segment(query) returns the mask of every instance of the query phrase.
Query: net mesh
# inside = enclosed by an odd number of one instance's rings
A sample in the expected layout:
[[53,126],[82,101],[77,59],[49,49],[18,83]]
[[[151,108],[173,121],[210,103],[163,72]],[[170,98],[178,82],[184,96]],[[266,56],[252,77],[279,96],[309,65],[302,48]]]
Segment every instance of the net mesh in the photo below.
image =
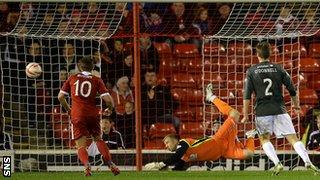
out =
[[[72,74],[79,72],[76,63],[85,56],[91,56],[95,62],[93,74],[100,77],[106,72],[103,66],[107,49],[103,40],[108,38],[115,32],[122,18],[122,11],[126,4],[117,9],[116,3],[26,3],[21,5],[20,15],[14,29],[8,33],[3,33],[1,46],[2,48],[1,65],[3,84],[4,130],[12,136],[13,147],[17,152],[15,164],[19,170],[48,170],[52,167],[79,165],[74,148],[74,143],[71,139],[71,128],[68,116],[61,107],[57,99],[57,95],[64,81]],[[39,63],[43,71],[40,77],[33,79],[26,77],[25,70],[26,65],[32,62]],[[102,165],[101,157],[92,155],[91,160],[94,165]]]
[[[236,109],[242,112],[243,90],[243,84],[246,70],[253,64],[257,64],[258,60],[255,54],[255,47],[258,42],[262,40],[268,40],[272,45],[272,53],[269,61],[282,65],[290,75],[299,91],[301,104],[306,108],[316,105],[317,101],[308,100],[304,93],[308,90],[311,94],[315,95],[313,99],[317,99],[315,91],[306,88],[305,83],[304,74],[305,70],[300,71],[300,67],[304,67],[301,61],[305,61],[307,54],[305,45],[300,43],[300,36],[310,36],[316,34],[320,29],[315,17],[319,16],[318,3],[236,3],[233,8],[232,12],[227,21],[218,33],[206,39],[203,50],[203,69],[204,85],[212,81],[216,88],[216,94],[224,99]],[[283,90],[285,102],[288,112],[292,119],[296,131],[298,135],[302,135],[300,116],[292,111],[290,97],[287,91]],[[254,119],[253,108],[251,105],[250,122],[243,124],[238,124],[239,137],[244,142],[244,133],[254,127]],[[294,168],[299,165],[299,159],[297,155],[280,155],[279,157],[282,163],[289,168]],[[283,150],[293,150],[292,146],[284,139],[277,139],[272,136],[271,141],[279,152]],[[204,107],[205,111],[204,115],[206,124],[213,126],[211,119],[219,115],[215,109],[207,104]],[[251,161],[244,163],[245,168],[252,165],[261,168],[261,162],[255,161],[255,156]],[[265,167],[268,169],[273,165],[266,159]],[[262,149],[257,139],[255,143],[258,150]],[[262,152],[258,155],[260,160],[265,158],[265,157]],[[251,103],[253,106],[254,99]]]
[[[140,32],[139,36],[142,85],[141,90],[141,104],[143,132],[143,164],[153,161],[162,161],[168,156],[168,152],[164,150],[163,137],[170,133],[177,133],[183,138],[197,138],[214,133],[224,119],[214,107],[204,102],[203,87],[211,81],[214,85],[216,94],[241,112],[242,108],[243,81],[246,69],[257,62],[254,46],[262,39],[268,40],[273,45],[271,62],[281,63],[294,80],[295,85],[300,87],[300,96],[312,94],[301,99],[306,111],[317,103],[317,96],[305,80],[308,75],[317,73],[319,68],[313,67],[311,62],[317,62],[309,56],[319,57],[316,43],[310,47],[303,41],[302,36],[313,36],[319,29],[319,3],[240,3],[230,4],[208,3],[140,3],[140,12],[139,16]],[[1,33],[1,67],[2,73],[4,130],[11,136],[16,154],[16,166],[20,170],[41,170],[66,171],[83,170],[78,161],[71,136],[69,119],[58,103],[56,96],[62,84],[70,74],[77,72],[76,61],[86,55],[92,56],[96,62],[94,74],[102,77],[112,96],[115,113],[113,117],[115,129],[122,134],[125,150],[112,150],[113,160],[125,170],[134,170],[135,160],[135,135],[133,65],[133,16],[131,3],[43,3],[23,3],[16,23],[10,25],[14,29],[8,33]],[[221,169],[235,170],[249,168],[269,169],[272,165],[261,151],[253,158],[246,161],[238,161],[220,160],[216,162],[197,163],[192,169]],[[287,166],[292,168],[299,164],[298,156],[286,150],[293,150],[286,140],[273,138],[272,141],[280,152],[284,152],[280,159]],[[26,64],[31,62],[38,62],[44,71],[38,79],[27,78],[24,71]],[[301,133],[299,116],[293,114],[288,93],[284,90],[287,107],[292,118],[297,132]],[[244,141],[244,133],[255,125],[251,122],[238,125],[240,141]],[[90,160],[95,170],[104,170],[100,156],[93,156]],[[207,13],[207,17],[203,21],[202,16]],[[123,86],[119,87],[122,82],[126,82]],[[251,112],[251,119],[255,118]],[[257,140],[256,145],[260,148]]]
[[[241,112],[243,108],[243,85],[246,74],[246,70],[254,64],[258,64],[258,60],[255,54],[255,48],[254,48],[258,41],[238,39],[231,40],[222,38],[220,39],[211,39],[204,47],[204,69],[203,73],[204,77],[204,86],[210,82],[214,85],[217,96],[224,100],[234,108]],[[274,63],[281,64],[294,80],[295,80],[294,85],[299,88],[299,83],[298,79],[299,73],[299,68],[295,64],[299,63],[299,53],[294,53],[293,47],[301,48],[298,39],[297,39],[284,47],[290,51],[285,51],[282,46],[273,45],[273,52],[271,56],[270,61]],[[238,125],[238,138],[245,143],[245,133],[255,127],[254,122],[254,117],[253,110],[254,100],[253,98],[250,108],[250,121],[244,124],[240,123]],[[218,111],[209,104],[205,104],[204,109],[205,124],[209,124],[209,127],[214,127],[214,123],[211,119],[216,119],[223,122],[223,118],[222,120],[218,118],[220,115]],[[287,91],[283,91],[288,112],[291,116],[296,130],[299,134],[300,130],[300,124],[299,117],[292,112],[290,97]],[[275,146],[277,150],[293,150],[291,145],[285,140],[272,137],[271,141]],[[295,155],[288,157],[281,157],[284,164],[294,168],[297,159]],[[256,139],[257,150],[262,150],[258,140]],[[251,161],[255,166],[259,166],[259,162],[255,161]],[[258,155],[261,159],[263,157],[263,153]],[[268,163],[267,166],[269,169],[272,163]],[[245,166],[253,165],[247,162]],[[275,43],[275,41],[270,40],[270,43]]]
[[76,38],[80,39],[105,39],[110,37],[117,29],[121,20],[123,8],[125,7],[125,3],[121,5],[114,3],[94,3],[96,2],[88,3],[46,3],[40,3],[24,4],[21,8],[19,19],[14,29],[9,34],[19,36],[23,35],[31,37],[52,38],[58,38],[62,39],[65,38],[72,39]]
[[307,36],[314,35],[319,29],[318,17],[319,15],[319,3],[304,3],[298,2],[296,3],[236,3],[233,8],[232,13],[228,20],[220,31],[215,35],[226,37],[237,37],[241,38],[244,37],[250,38],[264,37],[262,38],[271,37],[278,37]]

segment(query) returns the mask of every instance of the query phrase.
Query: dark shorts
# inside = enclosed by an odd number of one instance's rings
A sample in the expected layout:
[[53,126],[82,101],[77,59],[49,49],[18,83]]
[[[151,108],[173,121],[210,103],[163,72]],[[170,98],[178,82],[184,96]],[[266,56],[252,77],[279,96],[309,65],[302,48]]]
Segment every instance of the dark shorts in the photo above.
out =
[[95,116],[97,117],[76,117],[71,119],[72,125],[71,127],[72,131],[72,139],[76,140],[84,136],[88,137],[89,136],[100,136],[101,134],[100,120],[100,116]]

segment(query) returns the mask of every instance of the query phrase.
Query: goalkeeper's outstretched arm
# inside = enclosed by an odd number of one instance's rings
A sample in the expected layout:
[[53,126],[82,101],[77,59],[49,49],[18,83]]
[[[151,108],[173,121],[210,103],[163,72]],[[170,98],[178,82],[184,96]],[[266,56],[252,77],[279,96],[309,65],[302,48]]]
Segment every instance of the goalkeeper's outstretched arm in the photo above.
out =
[[170,166],[174,165],[174,169],[173,167],[172,170],[183,170],[184,164],[185,162],[181,159],[189,147],[189,144],[186,142],[182,140],[181,140],[177,146],[177,148],[174,154],[170,155],[170,157],[164,161],[162,162],[154,162],[146,164],[145,167],[148,170],[162,170],[168,168],[168,166]]
[[172,165],[174,165],[181,160],[181,159],[189,147],[189,144],[183,140],[181,140],[177,146],[177,149],[174,154],[172,154],[169,158],[164,161],[164,164],[167,166],[165,167]]

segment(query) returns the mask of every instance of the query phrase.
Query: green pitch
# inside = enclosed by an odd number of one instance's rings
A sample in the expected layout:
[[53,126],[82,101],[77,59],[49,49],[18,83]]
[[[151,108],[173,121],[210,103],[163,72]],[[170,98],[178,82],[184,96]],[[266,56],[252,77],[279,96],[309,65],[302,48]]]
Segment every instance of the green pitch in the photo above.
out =
[[14,173],[10,179],[25,180],[68,180],[83,180],[81,179],[90,180],[126,180],[147,180],[145,179],[156,180],[160,179],[165,180],[175,180],[173,179],[182,180],[192,179],[201,180],[214,180],[219,179],[224,180],[229,179],[242,180],[260,180],[270,179],[300,180],[320,180],[320,175],[314,176],[312,172],[308,171],[288,171],[282,172],[278,177],[271,176],[271,172],[259,172],[229,171],[219,172],[213,171],[209,171],[177,172],[157,172],[155,171],[151,172],[122,172],[119,176],[114,176],[109,172],[93,172],[93,177],[84,177],[82,172],[45,172],[23,173]]

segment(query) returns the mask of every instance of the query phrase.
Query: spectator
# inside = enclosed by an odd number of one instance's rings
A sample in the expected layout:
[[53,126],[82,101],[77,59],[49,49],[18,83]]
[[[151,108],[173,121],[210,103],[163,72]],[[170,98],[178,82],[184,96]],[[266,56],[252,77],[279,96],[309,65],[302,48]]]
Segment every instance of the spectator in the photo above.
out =
[[21,14],[21,19],[25,19],[23,20],[27,21],[33,17],[33,8],[32,3],[29,2],[29,3],[24,2],[20,4]]
[[123,16],[122,20],[119,25],[117,33],[117,35],[129,34],[133,32],[133,15],[132,11],[129,11],[126,7],[126,3],[121,2],[117,2],[115,5],[116,14],[117,13],[122,14]]
[[27,61],[30,62],[34,62],[41,63],[41,46],[39,41],[37,40],[33,40],[35,41],[32,41],[29,48],[28,49],[28,56]]
[[116,118],[116,126],[118,130],[118,131],[122,133],[124,137],[124,143],[126,148],[134,148],[135,146],[135,120],[134,107],[134,103],[130,101],[127,101],[125,104],[125,113],[122,115],[117,115]]
[[89,14],[95,14],[97,12],[98,8],[97,3],[95,2],[89,2],[87,6],[87,11],[88,9]]
[[115,54],[120,53],[122,53],[124,49],[123,42],[120,40],[115,40],[114,42],[114,46]]
[[[103,116],[100,123],[102,132],[102,137],[103,141],[105,141],[110,150],[111,149],[125,149],[125,145],[123,141],[123,139],[121,133],[115,130],[112,120],[109,117]],[[91,143],[88,148],[88,152],[89,156],[93,156],[93,157],[100,154],[96,145],[95,142],[91,142]]]
[[120,77],[127,76],[130,80],[133,74],[133,59],[131,47],[130,49],[125,49],[122,41],[120,40],[115,40],[114,43],[114,51],[110,53],[112,54],[110,56],[113,61],[111,62],[113,63],[108,64],[108,72],[107,76],[108,82],[109,82],[113,85],[112,86],[116,83],[117,79],[122,78]]
[[178,105],[173,99],[169,88],[161,85],[157,85],[157,79],[155,71],[149,71],[145,73],[145,82],[141,89],[141,103],[142,119],[143,125],[148,127],[152,124],[157,122],[162,123],[172,123],[177,133],[179,133],[180,123],[179,119],[173,115],[173,111]]
[[76,35],[80,35],[78,34],[84,31],[83,29],[84,27],[84,22],[82,20],[81,13],[79,9],[73,9],[72,13],[70,19],[71,17],[71,20],[69,26],[73,29],[73,33]]
[[169,44],[172,44],[173,42],[180,43],[188,42],[190,40],[190,36],[192,35],[196,35],[197,30],[192,26],[192,19],[184,14],[185,12],[185,4],[183,3],[172,3],[171,8],[171,13],[164,17],[165,19],[163,20],[166,25],[166,31],[170,33],[175,35],[173,39],[169,39],[167,40]]
[[312,8],[308,8],[306,11],[305,15],[305,19],[307,22],[307,24],[312,25],[316,24],[316,19],[315,21],[316,15],[316,10]]
[[126,115],[130,115],[134,113],[134,103],[131,101],[127,101],[125,105],[125,113]]
[[199,34],[204,35],[208,35],[212,27],[211,26],[211,21],[208,17],[208,9],[204,8],[205,7],[200,7],[197,12],[195,20],[193,24],[194,27],[198,29],[199,33]]
[[[211,29],[212,29],[211,25],[211,21],[208,17],[208,9],[204,8],[205,7],[200,7],[198,10],[197,15],[196,13],[196,18],[192,25],[198,30],[198,34],[201,35],[208,35]],[[199,37],[199,39],[194,39],[193,42],[196,45],[199,50],[201,50],[202,45],[202,41]]]
[[98,21],[102,21],[104,18],[104,14],[102,9],[101,8],[98,12],[98,6],[96,2],[89,2],[87,5],[84,16],[87,16],[83,19],[85,20],[88,27],[88,28],[92,27],[92,24],[100,23],[102,23]]
[[[18,60],[24,62],[26,61],[26,54],[28,54],[28,49],[26,48],[25,37],[23,36],[18,37],[10,36],[7,37],[3,36],[5,38],[2,40],[6,41],[5,37],[6,38],[8,43],[5,46],[2,52],[8,52],[7,57],[11,59],[12,60]],[[22,29],[21,27],[19,34],[24,34],[26,29],[24,26]],[[8,48],[7,51],[4,49]],[[21,67],[18,69],[23,68],[25,67]],[[29,42],[26,43],[29,44]]]
[[[157,8],[159,7],[153,7],[152,3],[139,3],[140,13],[140,31],[143,32],[147,31],[152,32],[158,32],[162,31],[162,19],[159,15],[158,12],[161,11]],[[152,10],[152,12],[148,12]]]
[[[125,145],[122,138],[122,134],[119,132],[115,130],[114,125],[112,121],[109,117],[103,116],[101,122],[102,138],[106,143],[109,149],[125,149]],[[94,164],[96,166],[102,165],[106,163],[104,161],[102,156],[98,150],[98,149],[95,142],[94,142],[90,139],[91,140],[86,143],[90,144],[88,148],[88,152],[90,164]]]
[[[27,86],[26,87],[21,89],[23,92],[27,92],[28,96],[27,97],[27,108],[28,112],[29,128],[37,128],[37,124],[46,119],[44,118],[45,106],[45,96],[49,94],[48,93],[45,88],[46,88],[46,81],[50,81],[51,80],[50,71],[48,71],[48,68],[50,68],[50,64],[44,63],[46,61],[43,59],[42,52],[42,48],[40,41],[36,40],[27,40],[27,44],[31,43],[30,44],[27,50],[28,54],[27,55],[26,64],[28,63],[35,62],[39,63],[42,68],[44,72],[40,77],[35,80],[33,79],[26,78],[26,82]],[[47,85],[49,84],[48,82]]]
[[[52,58],[52,62],[54,62],[52,65],[53,71],[52,75],[53,79],[53,94],[57,95],[59,93],[60,89],[55,87],[62,87],[63,82],[72,74],[77,72],[75,49],[72,42],[68,41],[64,41],[59,43],[60,47],[63,47],[61,51],[62,51],[62,55],[53,55]],[[59,104],[59,102],[57,98],[53,98],[54,105],[55,104]],[[50,46],[55,46],[59,47],[59,46],[51,44],[53,45]],[[53,51],[52,49],[51,52]]]
[[318,105],[310,109],[306,112],[305,116],[301,117],[303,118],[301,122],[303,122],[302,127],[305,131],[303,136],[304,138],[304,142],[306,145],[309,141],[309,139],[311,132],[318,130],[317,121],[317,117],[316,117],[314,112],[318,110],[316,109],[320,109],[320,104],[318,104]]
[[101,65],[100,54],[99,50],[94,50],[93,56],[92,58],[94,62],[94,68],[92,72],[93,75],[99,77],[101,77],[100,73],[101,69]]
[[218,9],[220,15],[220,19],[221,18],[226,20],[228,18],[231,11],[231,9],[229,5],[227,4],[222,4]]
[[70,32],[67,31],[69,31],[68,24],[69,26],[69,21],[67,19],[63,19],[59,24],[58,29],[58,34],[61,35],[62,34],[66,35]]
[[231,11],[231,4],[217,4],[217,9],[215,13],[214,11],[212,17],[212,22],[215,22],[212,25],[212,29],[210,30],[210,34],[214,34],[216,33],[222,28],[229,16]]
[[95,61],[95,65],[94,70],[98,71],[100,76],[101,73],[101,76],[103,80],[107,86],[107,87],[111,89],[113,87],[109,84],[111,83],[108,83],[107,78],[108,69],[107,69],[109,64],[113,62],[112,61],[109,56],[109,50],[106,44],[107,43],[101,42],[100,47],[100,49],[96,48],[94,48],[93,53],[93,60]]
[[10,32],[16,25],[19,19],[19,12],[12,11],[8,13],[6,24],[5,32]]
[[2,32],[6,29],[6,25],[7,17],[9,12],[9,8],[7,2],[0,2],[0,32]]
[[126,102],[134,102],[132,91],[130,89],[129,84],[129,80],[127,76],[122,76],[124,77],[119,78],[116,84],[112,90],[111,95],[113,100],[113,104],[116,112],[118,115],[122,115],[125,114],[125,106]]
[[115,39],[110,46],[111,51],[109,55],[110,56],[110,60],[112,60],[107,63],[107,82],[111,84],[109,86],[113,87],[117,79],[117,70],[119,69],[115,69],[119,66],[121,66],[122,59],[124,58],[124,48],[123,41],[119,39]]
[[50,34],[53,32],[50,32],[50,29],[55,29],[59,26],[57,26],[58,24],[54,22],[54,18],[53,13],[49,12],[45,14],[44,17],[42,31],[43,34]]
[[108,56],[110,52],[109,53],[109,48],[108,48],[106,43],[102,41],[101,40],[100,49],[95,51],[94,52],[94,58],[96,58],[96,59],[100,57],[101,59],[100,63],[103,64],[107,64],[112,62],[109,56]]
[[[61,70],[60,71],[59,80],[62,82],[66,81],[68,79],[68,75],[67,70],[63,69]],[[60,85],[59,87],[61,87]]]
[[[316,9],[312,8],[309,7],[309,9],[308,7],[305,13],[305,18],[304,16],[301,20],[300,18],[301,22],[299,26],[301,27],[299,28],[302,33],[309,32],[312,30],[317,23],[316,18]],[[302,26],[303,27],[302,29],[304,30],[301,30],[301,28]]]
[[[30,43],[30,45],[27,52],[28,52],[26,63],[34,62],[39,63],[42,68],[43,73],[42,74],[43,80],[48,81],[48,83],[52,80],[51,77],[51,66],[49,62],[48,61],[47,57],[45,57],[42,51],[43,51],[44,47],[42,43],[38,40],[30,40],[30,41],[26,43]],[[43,85],[37,84],[37,86],[41,86]]]
[[114,124],[110,118],[104,117],[103,119],[102,117],[101,124],[102,133],[102,138],[108,145],[110,149],[125,149],[125,146],[121,133],[120,133],[117,131],[115,129],[113,125]]
[[276,34],[278,35],[282,35],[284,30],[286,32],[291,32],[295,30],[298,25],[298,19],[295,18],[290,12],[291,12],[291,8],[287,6],[285,6],[281,8],[280,14],[276,22]]
[[62,57],[60,57],[60,69],[64,69],[67,70],[68,73],[73,74],[77,72],[76,60],[75,49],[73,43],[67,41],[63,44]]
[[[66,69],[60,69],[60,70],[53,73],[53,78],[55,79],[51,80],[54,82],[52,82],[53,86],[51,89],[52,89],[52,93],[53,95],[57,95],[59,93],[60,89],[56,87],[62,87],[63,83],[68,79],[68,73]],[[58,105],[59,103],[58,99],[54,96],[53,96],[52,100],[54,104],[54,105]]]
[[53,17],[53,13],[47,13],[46,15],[45,13],[44,21],[45,27],[50,27],[54,19]]
[[157,51],[153,45],[149,36],[147,35],[145,36],[140,38],[140,52],[141,70],[141,71],[143,75],[147,70],[155,70],[157,73],[160,65],[159,55]]
[[162,17],[160,17],[160,15],[156,12],[151,12],[150,15],[149,19],[148,17],[150,25],[148,29],[150,33],[151,32],[161,32],[163,29],[162,21]]
[[206,130],[205,135],[208,136],[212,136],[217,132],[221,125],[222,123],[223,125],[224,120],[222,116],[219,116],[218,118],[212,121],[206,121],[205,124],[205,128]]
[[56,13],[56,19],[61,19],[59,20],[63,19],[67,19],[69,18],[67,12],[68,11],[67,4],[65,3],[59,3],[56,9],[57,10]]
[[145,3],[139,3],[139,8],[140,16],[139,15],[140,22],[140,30],[143,31],[147,30],[150,27],[151,23],[150,19],[149,19],[147,14],[144,10],[143,8],[144,4]]
[[314,129],[311,133],[309,137],[309,140],[307,145],[310,150],[320,150],[320,109],[316,110],[314,110],[313,115],[316,117],[315,122],[317,126],[316,129]]
[[106,11],[102,5],[98,7],[97,3],[93,2],[89,2],[87,6],[87,9],[82,10],[74,9],[71,16],[71,20],[70,25],[72,30],[73,29],[72,33],[83,36],[102,36],[106,37],[110,35],[108,31],[108,25],[105,21],[105,17]]

